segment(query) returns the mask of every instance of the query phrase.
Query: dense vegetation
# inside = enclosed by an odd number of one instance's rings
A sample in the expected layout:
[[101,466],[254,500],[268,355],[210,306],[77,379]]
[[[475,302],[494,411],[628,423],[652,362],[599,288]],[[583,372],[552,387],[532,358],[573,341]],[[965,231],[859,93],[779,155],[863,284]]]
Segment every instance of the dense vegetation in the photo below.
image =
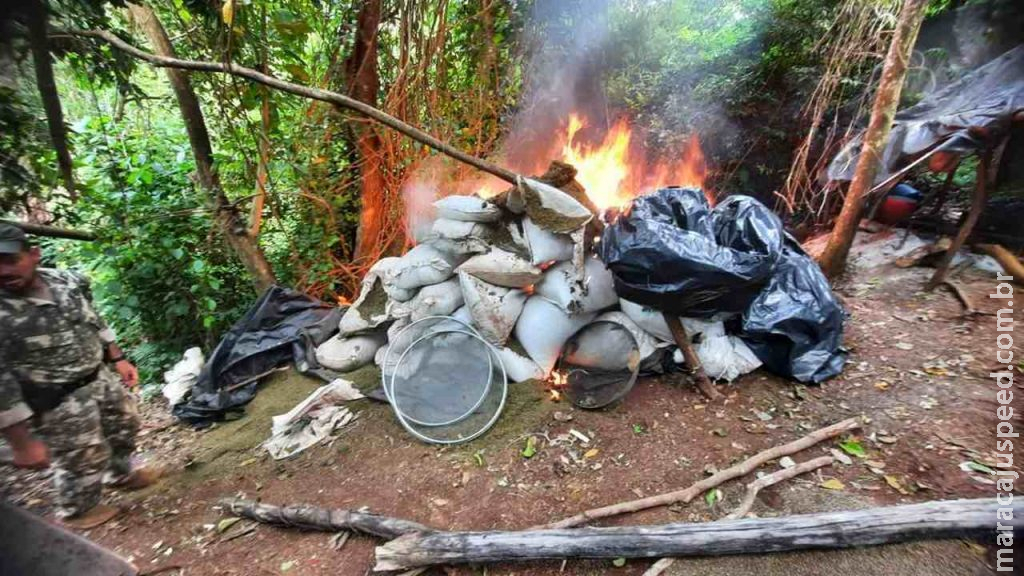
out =
[[[51,140],[35,76],[28,21],[16,14],[3,21],[0,70],[0,214],[92,230],[101,237],[94,243],[47,241],[46,254],[53,263],[84,269],[93,279],[98,300],[150,382],[189,345],[211,346],[256,296],[252,280],[218,226],[217,216],[226,209],[239,213],[279,281],[327,299],[351,295],[364,268],[381,254],[403,249],[401,185],[428,152],[403,138],[327,106],[221,74],[191,74],[211,137],[223,203],[201,187],[185,124],[163,72],[132,59],[103,43],[56,32],[49,41],[73,161],[74,190],[69,190]],[[822,71],[821,38],[833,27],[840,0],[628,0],[600,3],[583,0],[380,0],[324,2],[309,0],[164,0],[151,5],[179,57],[241,64],[298,83],[342,92],[374,105],[478,156],[493,153],[527,97],[574,66],[576,87],[602,94],[605,114],[631,116],[654,146],[671,147],[695,131],[705,136],[718,188],[770,195],[788,173],[792,149],[802,136],[801,110]],[[152,46],[125,4],[95,0],[51,0],[48,5],[51,29],[106,29],[148,50]],[[850,87],[837,109],[861,95],[873,63],[844,80]],[[892,2],[879,2],[879,18],[891,13]],[[936,14],[956,7],[947,0],[936,3]]]

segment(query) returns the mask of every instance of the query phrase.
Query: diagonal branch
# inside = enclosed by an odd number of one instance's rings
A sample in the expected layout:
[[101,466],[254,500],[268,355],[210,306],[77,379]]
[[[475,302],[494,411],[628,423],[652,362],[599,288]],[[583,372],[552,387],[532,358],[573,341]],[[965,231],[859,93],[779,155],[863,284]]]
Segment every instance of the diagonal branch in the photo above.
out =
[[69,30],[59,33],[73,36],[99,39],[135,58],[145,61],[155,66],[195,71],[224,73],[243,78],[286,92],[311,99],[327,102],[359,113],[395,130],[425,145],[512,184],[516,184],[517,174],[511,171],[466,153],[413,126],[362,102],[338,93],[289,82],[261,72],[229,62],[195,61],[157,55],[137,48],[106,30]]

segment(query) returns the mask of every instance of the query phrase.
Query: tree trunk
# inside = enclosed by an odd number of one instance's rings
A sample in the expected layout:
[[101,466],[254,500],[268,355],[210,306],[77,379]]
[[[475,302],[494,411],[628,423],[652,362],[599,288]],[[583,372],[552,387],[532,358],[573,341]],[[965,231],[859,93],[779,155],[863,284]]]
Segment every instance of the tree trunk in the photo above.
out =
[[60,98],[55,82],[47,37],[48,11],[45,0],[29,0],[23,3],[23,7],[35,71],[37,87],[45,111],[49,134],[56,153],[58,166],[65,187],[72,201],[77,200],[77,194],[73,173],[73,167],[62,110]]
[[[929,539],[944,539],[995,534],[999,504],[991,497],[969,500],[944,501],[843,512],[834,512],[775,518],[736,520],[705,523],[509,532],[443,532],[407,534],[376,548],[375,571],[396,570],[439,564],[455,564],[577,558],[643,558],[760,554],[798,550],[851,548]],[[1012,509],[1012,519],[1003,522],[1004,526],[1024,527],[1024,504],[1015,503],[1001,508]]]
[[[276,281],[271,267],[255,239],[248,234],[246,222],[239,214],[237,208],[229,202],[221,186],[215,169],[211,142],[197,96],[192,88],[188,73],[177,69],[167,68],[166,73],[174,91],[186,128],[196,164],[197,174],[200,186],[208,195],[216,211],[216,220],[227,242],[250,274],[258,291],[262,292]],[[154,52],[164,57],[175,57],[173,48],[165,30],[152,9],[147,6],[128,3],[128,7],[132,18],[143,31],[153,46]]]
[[[353,131],[359,167],[361,208],[354,255],[355,260],[375,257],[383,231],[383,225],[386,217],[385,184],[381,158],[381,141],[373,126],[364,124],[356,127]],[[352,51],[345,63],[348,96],[375,107],[380,86],[377,63],[378,34],[381,17],[381,0],[365,0],[358,14],[356,35]]]
[[826,275],[833,277],[842,272],[861,217],[868,193],[873,187],[883,152],[887,143],[893,119],[897,109],[909,62],[927,4],[927,0],[906,0],[895,29],[884,64],[882,75],[874,101],[869,125],[863,136],[863,142],[854,175],[845,198],[841,212],[836,220],[829,242],[818,259],[819,264]]

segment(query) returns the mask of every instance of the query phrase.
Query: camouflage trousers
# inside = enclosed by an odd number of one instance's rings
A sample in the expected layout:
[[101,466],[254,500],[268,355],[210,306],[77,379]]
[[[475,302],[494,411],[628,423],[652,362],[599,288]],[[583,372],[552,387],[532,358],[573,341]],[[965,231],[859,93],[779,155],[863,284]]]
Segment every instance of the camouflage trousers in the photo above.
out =
[[87,511],[100,502],[105,475],[117,479],[131,472],[131,456],[135,448],[135,437],[139,429],[139,420],[136,401],[124,387],[118,376],[103,365],[96,381],[73,392],[56,408],[43,414],[37,421],[36,430],[49,449],[55,489],[57,493],[58,517],[71,517]]

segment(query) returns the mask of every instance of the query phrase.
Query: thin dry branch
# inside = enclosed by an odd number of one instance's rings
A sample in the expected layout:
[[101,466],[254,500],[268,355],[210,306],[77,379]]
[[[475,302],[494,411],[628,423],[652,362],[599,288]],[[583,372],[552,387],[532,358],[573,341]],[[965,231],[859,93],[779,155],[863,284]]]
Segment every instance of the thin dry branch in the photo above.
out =
[[793,442],[763,451],[740,463],[721,471],[687,488],[663,494],[588,510],[560,521],[537,527],[541,529],[568,528],[582,525],[594,520],[671,504],[678,502],[687,503],[708,490],[717,487],[725,482],[748,474],[767,462],[802,451],[821,442],[859,428],[861,424],[859,418],[851,418],[813,432]]
[[759,492],[763,489],[808,472],[833,464],[835,459],[830,456],[823,456],[796,465],[789,468],[785,468],[757,479],[747,485],[747,491],[739,506],[723,519],[727,520],[744,518],[750,511]]
[[110,32],[103,30],[70,30],[62,33],[73,36],[99,39],[135,58],[145,61],[155,66],[204,72],[218,72],[244,78],[282,91],[325,102],[357,112],[453,158],[497,177],[511,184],[516,184],[517,175],[513,172],[471,155],[449,145],[413,126],[362,102],[335,92],[288,82],[261,72],[229,62],[194,61],[161,56],[136,48]]

